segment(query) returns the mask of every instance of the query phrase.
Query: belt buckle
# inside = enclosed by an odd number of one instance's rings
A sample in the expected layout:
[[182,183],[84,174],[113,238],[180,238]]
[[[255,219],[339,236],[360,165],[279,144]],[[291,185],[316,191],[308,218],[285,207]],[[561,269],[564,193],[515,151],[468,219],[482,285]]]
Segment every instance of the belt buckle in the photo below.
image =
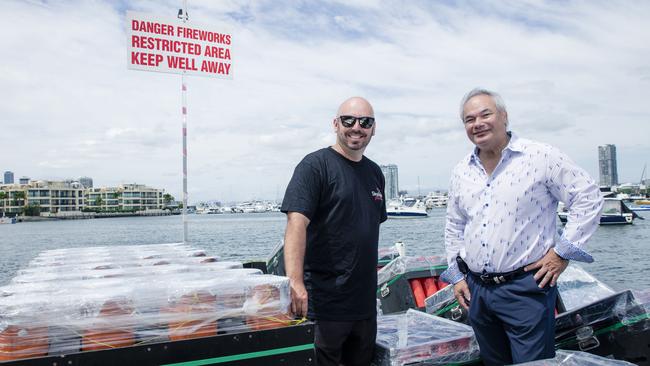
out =
[[480,275],[480,279],[481,279],[483,283],[493,283],[493,279],[489,276],[488,277],[487,273],[484,273]]

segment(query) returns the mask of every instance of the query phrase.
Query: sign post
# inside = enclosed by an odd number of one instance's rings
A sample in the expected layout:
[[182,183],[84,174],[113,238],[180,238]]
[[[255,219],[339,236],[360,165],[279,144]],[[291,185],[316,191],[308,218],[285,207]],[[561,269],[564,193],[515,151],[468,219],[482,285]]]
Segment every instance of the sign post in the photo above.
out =
[[232,79],[232,34],[210,29],[212,27],[190,23],[187,12],[186,0],[183,0],[183,8],[179,10],[178,19],[158,17],[146,14],[127,11],[127,63],[129,69],[181,74],[181,97],[183,173],[183,206],[182,211],[183,233],[183,242],[188,243],[187,207],[188,205],[187,178],[187,92],[186,75],[190,75]]

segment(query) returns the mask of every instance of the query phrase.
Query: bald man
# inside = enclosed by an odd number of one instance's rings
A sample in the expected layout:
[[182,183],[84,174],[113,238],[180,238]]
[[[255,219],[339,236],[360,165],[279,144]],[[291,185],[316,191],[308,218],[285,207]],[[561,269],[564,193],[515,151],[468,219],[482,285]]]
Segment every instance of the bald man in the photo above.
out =
[[380,224],[387,219],[384,197],[385,180],[379,166],[363,155],[376,129],[373,109],[368,101],[360,97],[353,97],[342,103],[332,123],[336,138],[336,144],[309,154],[297,165],[284,197],[282,209],[287,215],[284,255],[286,271],[291,283],[292,311],[297,315],[306,316],[315,322],[315,349],[317,365],[370,365],[376,337],[376,323],[377,247]]

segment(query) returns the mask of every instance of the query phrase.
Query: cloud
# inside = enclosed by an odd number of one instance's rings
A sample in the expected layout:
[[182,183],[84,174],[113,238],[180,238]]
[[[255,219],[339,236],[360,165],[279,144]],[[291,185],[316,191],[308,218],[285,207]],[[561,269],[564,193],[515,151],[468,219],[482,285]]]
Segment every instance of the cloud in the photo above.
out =
[[[414,186],[419,178],[423,187],[446,187],[450,169],[471,147],[458,120],[458,104],[463,94],[477,85],[497,90],[505,97],[513,130],[521,135],[556,145],[597,176],[597,144],[617,143],[621,179],[635,179],[648,141],[643,132],[649,116],[643,107],[650,74],[646,61],[650,58],[647,36],[650,26],[644,17],[650,9],[646,2],[510,1],[422,2],[380,1],[224,1],[217,3],[205,0],[190,2],[190,21],[232,31],[235,79],[229,81],[188,77],[188,139],[191,199],[243,199],[281,194],[297,162],[308,152],[334,143],[331,122],[339,103],[351,95],[365,95],[375,108],[379,128],[366,153],[379,163],[397,163],[404,186]],[[36,178],[91,176],[99,186],[135,181],[164,188],[180,198],[181,132],[180,76],[126,70],[125,11],[132,10],[175,18],[178,1],[141,1],[8,2],[3,6],[9,16],[0,23],[0,46],[3,50],[0,98],[0,144],[12,157],[0,159],[0,168]]]

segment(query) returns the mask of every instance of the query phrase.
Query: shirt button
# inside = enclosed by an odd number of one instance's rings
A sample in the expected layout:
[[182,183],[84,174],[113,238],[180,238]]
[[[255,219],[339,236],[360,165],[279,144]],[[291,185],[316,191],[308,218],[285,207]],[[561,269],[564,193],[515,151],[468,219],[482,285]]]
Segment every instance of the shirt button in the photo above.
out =
[[488,207],[490,205],[487,203],[485,203],[485,207]]
[[487,187],[490,187],[490,183],[487,183]]
[[483,227],[486,227],[486,224],[484,222]]
[[482,243],[482,246],[485,247],[487,245],[484,243]]

